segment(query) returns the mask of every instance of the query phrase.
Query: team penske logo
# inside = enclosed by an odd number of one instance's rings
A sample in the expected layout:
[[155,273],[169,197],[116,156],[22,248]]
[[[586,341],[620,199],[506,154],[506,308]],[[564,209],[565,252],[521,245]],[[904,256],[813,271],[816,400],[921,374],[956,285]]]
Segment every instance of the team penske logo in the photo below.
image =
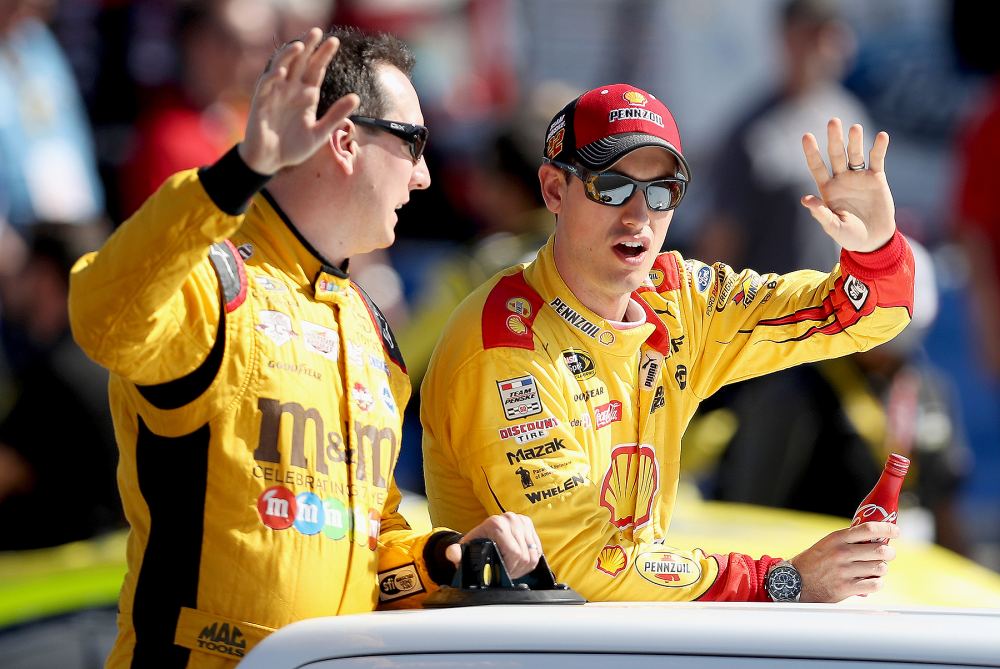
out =
[[686,556],[666,551],[653,551],[640,554],[635,560],[634,565],[636,572],[646,580],[659,586],[681,588],[691,586],[701,578],[701,570],[699,565],[692,559]]
[[601,551],[597,559],[595,566],[596,569],[614,578],[628,567],[628,560],[624,550],[620,545],[606,545]]
[[623,444],[612,450],[609,466],[602,483],[600,494],[600,504],[610,512],[609,522],[619,530],[631,527],[637,529],[647,524],[651,520],[653,503],[658,491],[658,465],[653,448],[649,445]]

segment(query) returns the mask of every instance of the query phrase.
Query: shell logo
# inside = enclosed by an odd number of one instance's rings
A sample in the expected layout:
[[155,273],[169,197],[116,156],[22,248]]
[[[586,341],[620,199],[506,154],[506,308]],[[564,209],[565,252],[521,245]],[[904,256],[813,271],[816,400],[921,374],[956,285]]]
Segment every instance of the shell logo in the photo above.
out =
[[609,522],[620,530],[630,527],[637,529],[647,524],[652,516],[652,506],[658,490],[658,465],[653,448],[649,445],[626,444],[615,447],[611,454],[611,461],[602,483],[599,503],[610,511]]
[[531,306],[527,299],[520,297],[515,297],[508,300],[506,304],[507,309],[512,312],[526,318],[530,317],[532,311]]
[[516,335],[524,335],[527,331],[527,327],[518,315],[512,315],[507,319],[506,324],[507,328]]
[[631,105],[640,106],[645,106],[648,101],[644,95],[638,91],[630,90],[623,94],[623,98]]
[[601,551],[597,559],[595,567],[596,569],[609,575],[613,578],[623,571],[628,568],[628,559],[622,547],[618,545],[605,545]]
[[635,569],[644,579],[654,584],[664,587],[675,587],[679,588],[688,587],[699,581],[701,577],[701,569],[699,564],[692,559],[686,556],[666,551],[653,551],[642,553],[636,558],[634,563]]

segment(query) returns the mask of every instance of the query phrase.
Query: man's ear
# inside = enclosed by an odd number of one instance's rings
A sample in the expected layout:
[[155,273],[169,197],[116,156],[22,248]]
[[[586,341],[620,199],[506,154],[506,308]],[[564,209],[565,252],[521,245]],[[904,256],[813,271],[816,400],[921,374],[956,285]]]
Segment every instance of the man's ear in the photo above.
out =
[[548,209],[555,214],[559,214],[568,190],[568,175],[562,170],[548,163],[544,163],[539,168],[538,174],[542,196]]
[[346,119],[336,126],[330,136],[328,144],[334,160],[334,164],[347,175],[353,174],[358,156],[359,147],[356,138],[358,131],[357,125]]

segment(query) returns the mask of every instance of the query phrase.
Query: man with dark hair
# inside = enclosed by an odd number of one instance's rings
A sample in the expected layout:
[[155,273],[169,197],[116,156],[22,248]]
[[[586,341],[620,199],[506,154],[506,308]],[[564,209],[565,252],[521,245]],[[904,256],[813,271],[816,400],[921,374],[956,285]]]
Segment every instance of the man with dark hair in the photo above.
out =
[[908,246],[895,227],[893,202],[884,173],[888,134],[879,133],[866,163],[861,125],[851,126],[845,148],[841,121],[833,118],[827,125],[828,169],[812,133],[802,139],[806,162],[820,194],[800,199],[825,232],[843,247],[840,264],[827,273],[806,271],[766,275],[683,259],[677,252],[660,253],[675,209],[684,198],[691,176],[673,117],[661,100],[629,84],[598,87],[571,101],[550,121],[538,175],[547,208],[556,216],[555,232],[534,261],[502,271],[463,302],[444,331],[422,386],[425,473],[432,522],[471,528],[491,513],[513,511],[531,516],[546,547],[546,557],[560,578],[590,600],[680,600],[833,601],[878,590],[894,548],[870,541],[898,536],[896,525],[873,521],[835,532],[788,561],[733,553],[717,555],[670,546],[669,528],[678,486],[681,436],[699,403],[725,384],[811,360],[840,356],[888,341],[908,324],[913,301],[913,260]]
[[[430,181],[422,153],[427,137],[417,96],[406,74],[413,60],[404,45],[391,37],[338,31],[326,38],[315,28],[304,39],[282,46],[258,83],[243,141],[212,166],[172,176],[97,254],[83,257],[73,271],[70,301],[73,333],[85,351],[112,372],[110,398],[120,449],[119,486],[130,525],[129,566],[120,601],[119,635],[108,666],[228,667],[273,629],[303,618],[373,610],[377,603],[408,605],[451,578],[460,554],[458,542],[482,536],[496,541],[515,577],[535,567],[541,549],[529,520],[514,513],[491,517],[463,537],[446,529],[418,536],[398,512],[400,495],[392,478],[410,384],[393,334],[378,308],[348,276],[349,257],[392,244],[397,210]],[[371,116],[349,115],[358,107]]]

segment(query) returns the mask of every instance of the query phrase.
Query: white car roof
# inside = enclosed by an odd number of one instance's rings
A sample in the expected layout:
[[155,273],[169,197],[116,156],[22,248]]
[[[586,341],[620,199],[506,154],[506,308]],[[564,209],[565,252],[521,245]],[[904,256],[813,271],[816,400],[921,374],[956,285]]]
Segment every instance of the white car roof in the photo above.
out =
[[384,612],[301,621],[274,633],[245,657],[239,669],[279,669],[339,658],[371,658],[403,655],[505,653],[669,655],[843,660],[847,661],[957,664],[969,666],[1000,666],[1000,610],[924,608],[879,609],[810,604],[696,603],[597,603],[580,606],[536,605],[513,605]]

